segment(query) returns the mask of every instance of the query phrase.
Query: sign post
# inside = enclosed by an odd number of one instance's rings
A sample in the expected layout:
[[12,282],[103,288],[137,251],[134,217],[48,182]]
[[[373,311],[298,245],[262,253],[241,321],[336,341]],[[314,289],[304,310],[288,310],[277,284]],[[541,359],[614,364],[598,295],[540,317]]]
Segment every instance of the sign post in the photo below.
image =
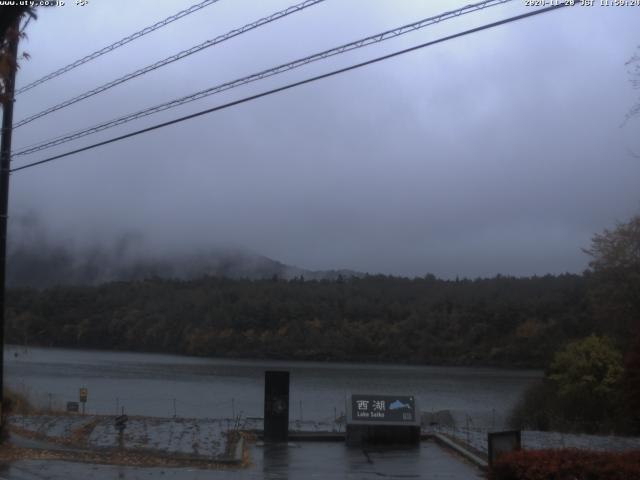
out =
[[81,387],[79,390],[79,400],[82,405],[82,413],[84,416],[85,412],[85,405],[87,401],[88,393],[88,389],[85,387]]
[[124,430],[126,429],[126,425],[128,420],[128,416],[124,414],[124,406],[122,409],[122,414],[115,418],[115,426],[118,431],[118,444],[120,449],[124,448]]

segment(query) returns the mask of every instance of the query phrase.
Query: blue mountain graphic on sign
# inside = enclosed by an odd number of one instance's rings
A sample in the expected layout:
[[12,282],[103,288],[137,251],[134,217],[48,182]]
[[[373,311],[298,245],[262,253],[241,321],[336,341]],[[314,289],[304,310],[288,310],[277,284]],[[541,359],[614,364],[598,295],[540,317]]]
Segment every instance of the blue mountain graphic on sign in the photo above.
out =
[[395,410],[405,408],[411,409],[410,405],[402,403],[400,400],[397,400],[388,405],[390,410]]

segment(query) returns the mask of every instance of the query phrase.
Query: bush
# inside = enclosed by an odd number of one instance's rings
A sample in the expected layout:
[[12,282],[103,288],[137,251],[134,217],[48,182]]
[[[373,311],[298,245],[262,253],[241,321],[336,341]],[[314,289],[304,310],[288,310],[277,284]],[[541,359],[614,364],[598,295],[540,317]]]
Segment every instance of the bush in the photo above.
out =
[[627,354],[625,360],[625,370],[622,383],[623,387],[623,393],[625,412],[628,424],[631,426],[635,433],[640,433],[640,332],[637,336],[631,349]]
[[18,393],[8,388],[4,388],[4,402],[2,416],[0,420],[0,441],[3,442],[8,438],[8,429],[7,416],[16,413],[25,414],[33,411],[33,407],[24,395]]
[[591,335],[581,340],[571,342],[562,350],[556,353],[552,363],[544,379],[530,386],[523,394],[509,415],[508,422],[511,428],[529,430],[551,430],[581,433],[634,433],[633,423],[629,421],[629,414],[623,404],[622,387],[622,356],[608,338]]
[[4,391],[5,403],[5,415],[18,414],[25,414],[32,413],[36,410],[25,395],[5,387]]
[[605,401],[618,393],[619,384],[623,374],[622,356],[609,338],[592,335],[586,338],[569,343],[562,351],[557,352],[550,367],[549,378],[557,384],[560,396],[568,400],[572,403],[577,400],[590,399],[594,405],[592,414],[601,414]]
[[553,400],[556,395],[555,389],[552,384],[544,379],[529,386],[523,393],[509,415],[507,421],[510,428],[520,430],[536,430],[545,431],[558,427],[553,420],[557,414],[554,410]]
[[506,454],[500,457],[495,463],[489,474],[490,480],[636,480],[640,480],[640,451],[634,451],[623,453],[595,452],[582,450],[566,449],[559,450],[519,451]]

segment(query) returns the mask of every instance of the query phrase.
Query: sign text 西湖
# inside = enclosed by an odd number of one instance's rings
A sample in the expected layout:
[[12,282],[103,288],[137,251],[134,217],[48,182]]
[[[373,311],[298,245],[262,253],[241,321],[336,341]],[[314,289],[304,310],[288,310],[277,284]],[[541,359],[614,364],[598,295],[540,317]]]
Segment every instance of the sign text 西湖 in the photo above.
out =
[[353,394],[351,398],[352,417],[353,421],[373,421],[396,422],[415,422],[415,401],[413,396],[370,395],[359,395]]

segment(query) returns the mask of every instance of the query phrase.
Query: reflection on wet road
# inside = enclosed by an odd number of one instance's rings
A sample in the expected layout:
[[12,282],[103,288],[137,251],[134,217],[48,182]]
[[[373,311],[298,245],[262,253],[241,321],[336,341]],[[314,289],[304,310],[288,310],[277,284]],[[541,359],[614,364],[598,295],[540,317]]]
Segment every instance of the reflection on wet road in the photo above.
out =
[[242,470],[201,470],[193,469],[141,468],[80,464],[66,462],[20,461],[0,470],[0,476],[12,480],[77,480],[91,478],[97,480],[135,480],[160,478],[164,480],[203,480],[207,479],[252,480],[263,479],[267,480],[338,479],[358,480],[373,479],[415,479],[460,480],[484,478],[479,470],[430,441],[423,441],[419,447],[405,450],[395,450],[371,448],[367,450],[346,448],[343,443],[291,443],[287,445],[251,446],[251,466]]

